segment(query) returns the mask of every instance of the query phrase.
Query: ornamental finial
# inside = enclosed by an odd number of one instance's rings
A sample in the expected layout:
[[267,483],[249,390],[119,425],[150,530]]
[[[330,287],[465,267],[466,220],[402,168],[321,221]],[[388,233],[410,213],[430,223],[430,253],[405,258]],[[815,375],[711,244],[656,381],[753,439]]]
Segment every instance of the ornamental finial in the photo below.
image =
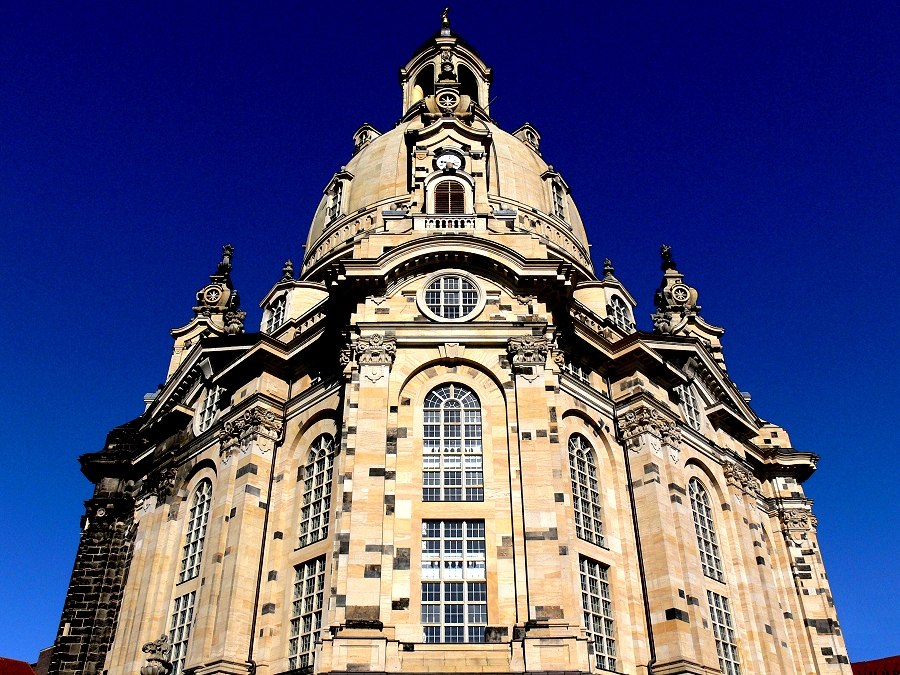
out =
[[444,36],[450,35],[450,25],[449,14],[450,8],[446,7],[442,12],[441,21],[441,35]]
[[660,249],[660,253],[662,260],[662,264],[661,268],[664,272],[668,270],[676,270],[676,265],[672,256],[672,252],[671,246],[663,244]]
[[217,274],[220,275],[226,275],[231,271],[232,267],[231,260],[234,252],[234,248],[230,243],[223,246],[222,260],[218,263]]
[[288,259],[284,264],[282,271],[283,275],[282,281],[288,281],[293,280],[294,274],[294,269],[293,265],[292,260]]
[[604,261],[603,271],[605,277],[613,277],[615,269],[609,258],[606,258]]

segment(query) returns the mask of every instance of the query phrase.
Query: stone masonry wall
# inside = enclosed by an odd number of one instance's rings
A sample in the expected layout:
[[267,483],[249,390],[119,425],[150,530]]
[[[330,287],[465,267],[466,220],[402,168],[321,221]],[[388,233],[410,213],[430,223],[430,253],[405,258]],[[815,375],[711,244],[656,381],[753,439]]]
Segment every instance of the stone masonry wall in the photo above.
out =
[[68,591],[65,602],[49,671],[50,675],[89,675],[102,672],[108,648],[113,640],[134,540],[133,515],[133,500],[129,497],[98,492],[87,502],[81,538]]

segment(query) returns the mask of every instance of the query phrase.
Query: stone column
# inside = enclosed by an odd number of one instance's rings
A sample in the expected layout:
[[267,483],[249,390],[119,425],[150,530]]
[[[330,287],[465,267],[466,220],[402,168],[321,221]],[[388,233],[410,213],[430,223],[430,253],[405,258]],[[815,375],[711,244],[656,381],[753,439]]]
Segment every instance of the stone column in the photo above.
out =
[[851,673],[845,644],[822,561],[816,533],[817,520],[810,507],[811,501],[803,499],[782,507],[778,513],[783,535],[791,560],[791,568],[794,578],[796,591],[803,614],[802,622],[813,650],[813,654],[820,673]]
[[[220,489],[232,488],[231,507],[223,525],[224,551],[216,551],[211,548],[203,554],[216,557],[216,571],[209,574],[208,582],[198,589],[195,616],[186,668],[194,668],[196,675],[228,675],[247,672],[247,661],[254,608],[258,614],[264,608],[255,606],[262,540],[274,448],[281,435],[283,425],[282,412],[257,403],[223,423],[220,437],[221,477],[229,476],[231,480],[219,480]],[[196,655],[203,655],[201,668],[192,658]]]
[[396,353],[396,340],[390,331],[385,334],[375,333],[356,337],[341,357],[350,374],[347,394],[341,486],[343,490],[339,521],[336,525],[337,563],[332,565],[332,587],[336,589],[337,608],[334,613],[337,623],[323,638],[323,647],[317,669],[321,671],[385,670],[387,643],[381,610],[382,594],[382,566],[391,559],[384,555],[384,539],[386,456],[388,429],[388,399],[391,369]]
[[691,523],[679,517],[673,504],[681,500],[682,490],[675,489],[682,480],[676,465],[680,458],[679,442],[680,430],[676,422],[667,418],[646,399],[640,399],[620,415],[620,426],[627,450],[640,535],[657,661],[652,672],[663,674],[706,674],[719,671],[713,640],[698,644],[685,597],[688,573],[685,562],[685,538],[689,538],[692,548],[695,536]]
[[521,500],[513,509],[521,512],[523,533],[517,532],[517,539],[522,537],[526,570],[528,616],[522,631],[524,664],[529,670],[590,672],[587,644],[582,637],[579,580],[573,577],[566,544],[575,534],[569,532],[562,495],[566,492],[567,478],[564,473],[563,456],[556,423],[551,414],[556,408],[557,376],[550,367],[551,341],[547,337],[527,335],[508,339],[508,355],[514,386],[514,417],[517,433],[510,437],[519,460],[518,475],[514,476],[513,499]]

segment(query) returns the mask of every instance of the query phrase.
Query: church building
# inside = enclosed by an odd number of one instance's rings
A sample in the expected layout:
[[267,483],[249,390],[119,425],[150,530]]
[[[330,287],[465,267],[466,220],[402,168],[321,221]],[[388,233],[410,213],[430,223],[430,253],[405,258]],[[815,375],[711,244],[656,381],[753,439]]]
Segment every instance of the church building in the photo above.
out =
[[143,415],[111,431],[102,450],[81,456],[81,469],[93,484],[50,669],[54,675],[219,675],[493,673],[676,675],[805,675],[851,673],[817,541],[816,520],[802,486],[816,468],[817,455],[793,449],[786,430],[758,416],[727,373],[720,328],[702,319],[696,290],[663,245],[652,333],[635,329],[634,300],[608,261],[594,269],[583,223],[565,178],[548,163],[538,130],[527,123],[511,133],[498,127],[490,116],[492,70],[451,27],[445,12],[440,30],[400,68],[403,118],[386,132],[365,123],[353,136],[353,156],[330,179],[311,223],[302,265],[287,264],[262,303],[261,326],[247,327],[231,274],[236,252],[226,245],[215,272],[198,292],[191,322],[172,331],[174,346],[164,385],[146,397]]

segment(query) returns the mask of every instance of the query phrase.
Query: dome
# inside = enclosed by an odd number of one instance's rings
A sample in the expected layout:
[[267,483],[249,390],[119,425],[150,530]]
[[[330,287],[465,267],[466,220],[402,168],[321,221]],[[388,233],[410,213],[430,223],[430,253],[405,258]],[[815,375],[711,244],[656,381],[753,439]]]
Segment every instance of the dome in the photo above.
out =
[[[395,249],[426,236],[470,234],[483,245],[518,250],[527,245],[532,258],[573,262],[581,280],[595,280],[585,230],[565,180],[541,157],[539,133],[528,123],[511,133],[499,128],[489,115],[488,104],[492,74],[474,50],[446,27],[416,52],[400,71],[404,113],[396,127],[382,134],[366,123],[354,135],[354,156],[329,182],[310,225],[302,278],[320,279],[325,268],[339,260],[378,257],[386,248]],[[394,239],[382,246],[369,245],[366,251],[356,244],[376,233],[390,233]],[[436,195],[442,191],[456,194],[454,205]],[[530,240],[542,242],[531,252]]]

